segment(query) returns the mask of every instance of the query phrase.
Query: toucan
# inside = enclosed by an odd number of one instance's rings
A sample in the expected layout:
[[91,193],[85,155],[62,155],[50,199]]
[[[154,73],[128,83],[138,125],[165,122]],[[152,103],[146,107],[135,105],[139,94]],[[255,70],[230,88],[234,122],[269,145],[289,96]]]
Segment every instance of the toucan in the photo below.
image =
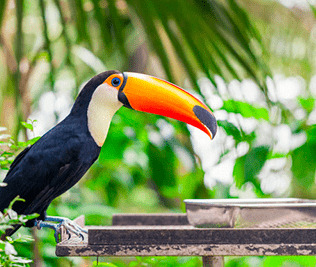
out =
[[[0,188],[0,212],[9,206],[10,202],[18,196],[26,201],[14,203],[13,208],[18,214],[29,214],[38,213],[39,217],[28,222],[25,226],[49,227],[54,228],[57,233],[57,228],[48,222],[59,222],[58,226],[63,225],[76,234],[82,236],[83,229],[62,218],[46,217],[46,211],[52,200],[65,192],[77,183],[97,159],[108,132],[112,117],[122,106],[135,110],[164,116],[188,123],[204,131],[213,140],[217,129],[216,119],[210,109],[203,103],[181,88],[171,83],[152,76],[129,72],[106,71],[95,76],[89,80],[80,92],[68,116],[45,134],[36,142],[22,151],[14,160],[4,180],[5,186]],[[7,231],[5,236],[12,235],[21,225],[17,225]]]

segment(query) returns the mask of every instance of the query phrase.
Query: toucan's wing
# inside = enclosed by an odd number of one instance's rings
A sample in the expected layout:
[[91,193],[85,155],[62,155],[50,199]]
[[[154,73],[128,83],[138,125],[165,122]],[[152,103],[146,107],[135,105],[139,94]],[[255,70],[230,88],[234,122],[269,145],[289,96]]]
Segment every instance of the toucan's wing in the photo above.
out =
[[24,157],[31,148],[32,147],[31,145],[27,147],[19,154],[18,155],[14,160],[11,165],[7,174],[8,177],[12,171],[15,167]]
[[[85,165],[80,162],[72,162],[71,164],[69,163],[60,168],[57,176],[55,177],[53,182],[48,184],[30,200],[24,208],[26,214],[30,214],[35,212],[42,214],[47,208],[53,199],[57,197],[72,187],[85,173],[92,164]],[[44,219],[43,217],[39,219]]]
[[[48,206],[54,198],[58,196],[64,192],[76,182],[73,181],[80,179],[89,167],[78,164],[66,164],[60,168],[57,176],[55,181],[51,184],[47,184],[41,191],[33,193],[33,189],[31,188],[25,183],[22,185],[23,181],[19,180],[19,186],[23,186],[26,188],[24,194],[28,195],[27,196],[27,202],[16,202],[13,208],[20,214],[28,214],[39,213],[40,216],[36,219],[45,220],[45,212]],[[16,232],[22,225],[13,225],[13,229],[8,229],[5,234],[0,239],[4,240],[5,236],[10,236]],[[34,220],[26,222],[26,226],[30,227],[34,226]],[[31,194],[34,196],[30,199]]]
[[90,156],[86,151],[93,151],[92,146],[81,141],[84,137],[73,138],[71,139],[67,133],[60,131],[51,131],[48,135],[44,136],[31,147],[22,152],[18,155],[4,181],[8,185],[0,189],[0,211],[8,207],[11,201],[18,195],[26,202],[16,202],[12,208],[20,214],[41,213],[45,210],[51,201],[74,185],[83,175],[96,159],[98,155]]

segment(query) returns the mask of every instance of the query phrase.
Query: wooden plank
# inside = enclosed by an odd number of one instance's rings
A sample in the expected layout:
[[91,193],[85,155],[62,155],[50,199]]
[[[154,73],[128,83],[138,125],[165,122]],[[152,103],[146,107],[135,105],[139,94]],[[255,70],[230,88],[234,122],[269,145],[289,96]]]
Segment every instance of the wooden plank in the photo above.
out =
[[112,220],[112,225],[117,225],[115,226],[122,225],[120,226],[127,225],[189,225],[189,223],[186,214],[176,213],[157,213],[155,214],[114,214]]
[[88,231],[89,240],[88,241],[89,245],[175,245],[182,244],[191,245],[206,244],[204,245],[212,244],[216,245],[223,244],[283,244],[306,244],[316,242],[316,229],[305,229],[307,228],[295,229],[291,228],[287,229],[282,228],[264,229],[255,229],[209,228],[195,228],[191,226],[111,226],[107,227],[90,228]]
[[228,244],[216,245],[212,244],[206,245],[188,245],[184,244],[180,245],[90,245],[86,242],[81,243],[77,242],[70,244],[69,241],[65,241],[56,245],[56,256],[136,256],[220,256],[241,256],[286,255],[316,255],[316,243],[310,244],[262,244],[226,245]]
[[[288,228],[290,229],[279,228],[265,229],[267,228],[251,229],[211,228],[200,229],[187,225],[180,224],[184,221],[182,213],[177,219],[173,219],[171,214],[168,224],[173,222],[173,225],[148,226],[153,222],[162,224],[166,214],[161,214],[144,216],[142,215],[136,215],[132,223],[140,224],[142,225],[125,226],[129,220],[129,215],[118,215],[113,223],[122,224],[119,226],[97,227],[88,227],[88,237],[83,240],[73,235],[70,241],[64,238],[62,242],[57,244],[56,251],[56,256],[203,256],[204,260],[205,266],[213,266],[213,259],[217,259],[217,256],[264,255],[316,255],[316,229],[306,228]],[[82,217],[75,221],[82,226],[85,224]]]

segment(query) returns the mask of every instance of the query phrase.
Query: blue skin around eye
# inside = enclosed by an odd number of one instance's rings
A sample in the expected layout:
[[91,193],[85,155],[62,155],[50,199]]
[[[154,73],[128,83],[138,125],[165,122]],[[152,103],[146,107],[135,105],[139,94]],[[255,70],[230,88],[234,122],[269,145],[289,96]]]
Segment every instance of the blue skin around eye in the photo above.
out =
[[121,82],[119,78],[113,78],[111,82],[111,84],[115,87],[119,86]]

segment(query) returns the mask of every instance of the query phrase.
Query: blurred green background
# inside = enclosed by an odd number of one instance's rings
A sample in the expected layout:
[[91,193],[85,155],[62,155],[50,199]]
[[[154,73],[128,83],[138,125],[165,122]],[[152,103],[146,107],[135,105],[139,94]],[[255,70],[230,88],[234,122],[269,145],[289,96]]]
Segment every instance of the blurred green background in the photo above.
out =
[[[8,135],[14,140],[24,141],[41,135],[66,116],[78,92],[89,78],[103,71],[113,69],[151,74],[175,83],[201,98],[213,110],[220,127],[213,142],[203,132],[176,121],[153,115],[145,114],[122,108],[113,119],[108,136],[98,160],[83,179],[72,189],[55,200],[49,207],[48,214],[74,218],[84,213],[87,225],[106,225],[111,223],[111,214],[122,212],[184,212],[183,198],[290,197],[315,198],[316,140],[316,110],[315,106],[316,84],[315,68],[316,60],[316,1],[292,0],[110,0],[0,0],[0,153],[10,151]],[[95,259],[83,258],[58,258],[54,255],[55,245],[52,231],[47,230],[29,232],[37,241],[17,247],[19,254],[34,260],[33,266],[90,266]],[[227,257],[226,266],[316,266],[316,257]],[[170,258],[99,259],[122,266],[200,266],[201,258],[176,257]],[[1,180],[5,176],[8,158],[2,155]],[[33,120],[34,131],[24,128],[20,122]]]

